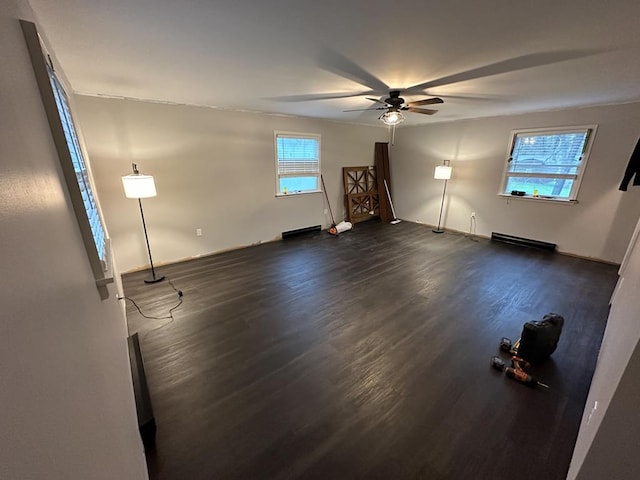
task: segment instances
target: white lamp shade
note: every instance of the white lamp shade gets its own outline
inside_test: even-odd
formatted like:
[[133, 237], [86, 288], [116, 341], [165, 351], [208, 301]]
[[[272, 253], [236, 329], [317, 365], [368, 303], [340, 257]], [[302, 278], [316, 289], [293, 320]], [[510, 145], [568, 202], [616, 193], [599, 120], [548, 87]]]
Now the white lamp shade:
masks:
[[451, 178], [452, 167], [448, 166], [442, 165], [440, 166], [436, 166], [434, 176], [435, 179], [447, 180]]
[[138, 174], [132, 174], [121, 177], [124, 189], [125, 195], [128, 198], [144, 198], [155, 197], [157, 194], [153, 176]]

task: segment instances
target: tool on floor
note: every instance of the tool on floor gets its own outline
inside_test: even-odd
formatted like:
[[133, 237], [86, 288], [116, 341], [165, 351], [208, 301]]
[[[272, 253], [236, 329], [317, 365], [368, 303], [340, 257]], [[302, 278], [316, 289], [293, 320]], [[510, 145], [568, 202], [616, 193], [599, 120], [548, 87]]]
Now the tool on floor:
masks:
[[521, 383], [531, 386], [540, 386], [545, 388], [549, 388], [549, 386], [541, 382], [536, 378], [526, 372], [530, 365], [530, 364], [519, 357], [515, 356], [512, 359], [512, 366], [506, 368], [505, 372], [507, 376]]
[[383, 180], [388, 199], [392, 212], [393, 216], [393, 220], [389, 223], [393, 225], [400, 223], [402, 221], [397, 218], [392, 200], [390, 194], [386, 179]]
[[517, 368], [521, 370], [527, 370], [530, 368], [531, 364], [527, 361], [520, 357], [514, 355], [513, 357], [512, 355], [511, 363], [513, 368]]
[[560, 315], [553, 313], [545, 314], [541, 321], [528, 321], [523, 326], [521, 337], [512, 345], [510, 339], [503, 337], [500, 343], [500, 350], [508, 352], [512, 355], [525, 359], [533, 363], [537, 363], [546, 359], [556, 350], [564, 323], [564, 318]]
[[505, 364], [504, 360], [497, 356], [493, 356], [492, 358], [491, 356], [491, 367], [502, 372], [505, 368]]
[[322, 188], [324, 195], [329, 211], [332, 223], [329, 229], [328, 230], [329, 233], [333, 235], [337, 235], [339, 233], [336, 228], [336, 225], [335, 220], [333, 216], [332, 210], [329, 199], [327, 193], [323, 176], [321, 173], [320, 178], [321, 176], [321, 182]]
[[518, 357], [524, 358], [532, 363], [536, 363], [546, 359], [556, 350], [562, 331], [564, 323], [564, 318], [560, 315], [553, 313], [545, 314], [541, 321], [531, 321], [524, 323], [519, 344], [517, 348], [517, 353]]
[[512, 340], [506, 337], [502, 337], [501, 341], [500, 342], [500, 350], [503, 351], [508, 352], [510, 351], [512, 347]]
[[518, 355], [518, 350], [520, 343], [520, 338], [514, 343], [512, 343], [512, 340], [506, 337], [502, 337], [500, 344], [500, 350], [508, 353], [513, 356]]
[[521, 344], [521, 339], [518, 339], [513, 345], [509, 351], [510, 354], [514, 356], [517, 356], [519, 352], [520, 342]]

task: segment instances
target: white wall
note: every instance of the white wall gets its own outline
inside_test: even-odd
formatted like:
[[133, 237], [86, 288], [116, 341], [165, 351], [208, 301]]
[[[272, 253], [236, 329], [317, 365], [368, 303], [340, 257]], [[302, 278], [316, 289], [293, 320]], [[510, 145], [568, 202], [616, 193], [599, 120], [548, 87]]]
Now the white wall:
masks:
[[8, 480], [40, 479], [57, 480], [137, 480], [147, 478], [143, 449], [138, 433], [126, 342], [127, 333], [124, 316], [112, 284], [107, 301], [100, 298], [66, 189], [18, 19], [33, 20], [33, 14], [26, 0], [6, 0], [0, 10], [0, 56], [3, 60], [0, 78], [0, 266], [0, 432], [0, 478]]
[[[123, 271], [149, 265], [137, 202], [124, 197], [120, 177], [131, 172], [131, 162], [137, 163], [141, 172], [154, 175], [159, 196], [142, 201], [154, 262], [159, 264], [278, 238], [281, 232], [319, 224], [326, 228], [331, 222], [329, 216], [324, 214], [324, 202], [321, 193], [275, 198], [274, 130], [321, 134], [321, 157], [322, 169], [336, 222], [345, 219], [341, 167], [374, 164], [374, 142], [389, 141], [387, 128], [350, 125], [311, 119], [217, 110], [211, 108], [81, 96], [76, 96], [76, 102], [108, 227], [113, 240], [118, 262]], [[195, 229], [202, 228], [203, 237], [196, 237]]]
[[[448, 183], [443, 222], [446, 228], [467, 232], [470, 228], [470, 213], [476, 211], [476, 233], [487, 236], [497, 232], [556, 243], [560, 251], [613, 262], [621, 261], [640, 210], [640, 187], [630, 187], [626, 193], [617, 189], [640, 132], [640, 103], [587, 108], [436, 124], [427, 126], [399, 128], [396, 134], [396, 144], [391, 150], [391, 169], [397, 214], [401, 218], [433, 225], [437, 223], [443, 187], [442, 181], [433, 179], [433, 169], [445, 159], [451, 159], [454, 175]], [[571, 205], [498, 197], [511, 131], [515, 129], [596, 124], [598, 129], [576, 205]]]
[[640, 478], [640, 456], [638, 456], [638, 438], [640, 438], [640, 415], [638, 411], [638, 398], [640, 398], [640, 380], [637, 373], [640, 366], [640, 344], [638, 344], [619, 384], [604, 417], [577, 477], [574, 477], [575, 470], [570, 471], [568, 479], [578, 478], [580, 480], [622, 479], [635, 479]]
[[640, 436], [640, 410], [637, 405], [640, 394], [640, 377], [637, 372], [640, 367], [640, 323], [637, 316], [640, 308], [640, 237], [629, 246], [629, 252], [621, 270], [621, 278], [614, 296], [596, 368], [587, 401], [568, 476], [569, 479], [594, 480], [605, 478], [618, 479], [640, 478], [640, 458], [637, 453]]

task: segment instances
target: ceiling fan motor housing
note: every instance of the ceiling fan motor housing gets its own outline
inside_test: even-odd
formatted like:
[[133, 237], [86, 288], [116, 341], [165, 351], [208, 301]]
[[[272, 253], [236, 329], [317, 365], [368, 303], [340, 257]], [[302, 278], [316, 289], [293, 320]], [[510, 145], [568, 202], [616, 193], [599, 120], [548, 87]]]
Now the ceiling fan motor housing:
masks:
[[395, 110], [399, 109], [404, 103], [404, 99], [399, 96], [400, 95], [400, 91], [398, 90], [394, 90], [389, 92], [390, 97], [384, 100], [389, 105]]

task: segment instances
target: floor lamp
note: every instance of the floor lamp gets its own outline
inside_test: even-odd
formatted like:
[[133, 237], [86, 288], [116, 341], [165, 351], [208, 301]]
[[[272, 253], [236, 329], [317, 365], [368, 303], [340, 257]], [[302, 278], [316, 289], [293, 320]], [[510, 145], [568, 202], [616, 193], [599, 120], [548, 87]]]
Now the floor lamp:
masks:
[[435, 233], [443, 233], [444, 229], [441, 228], [441, 223], [444, 204], [447, 182], [451, 177], [452, 168], [451, 168], [449, 160], [444, 160], [442, 165], [436, 166], [434, 174], [434, 179], [444, 179], [444, 184], [441, 205], [437, 228], [432, 230]]
[[157, 277], [154, 267], [147, 232], [145, 220], [141, 200], [143, 198], [155, 197], [157, 195], [153, 176], [140, 174], [135, 163], [132, 163], [133, 173], [122, 177], [122, 181], [126, 198], [134, 198], [138, 199], [139, 206], [146, 243], [151, 269], [151, 276], [143, 281], [146, 283], [156, 283], [164, 280], [164, 276]]

